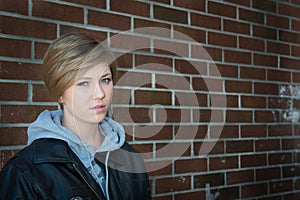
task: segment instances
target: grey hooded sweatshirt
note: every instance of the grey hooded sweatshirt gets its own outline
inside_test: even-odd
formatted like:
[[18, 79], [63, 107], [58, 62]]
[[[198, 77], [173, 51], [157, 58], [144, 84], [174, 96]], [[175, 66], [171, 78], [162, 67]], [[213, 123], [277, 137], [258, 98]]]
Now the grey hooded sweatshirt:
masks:
[[[118, 123], [112, 119], [105, 117], [103, 121], [99, 125], [100, 133], [104, 135], [104, 139], [98, 150], [92, 146], [85, 143], [76, 135], [68, 129], [64, 127], [61, 123], [63, 116], [62, 110], [58, 110], [52, 111], [45, 110], [38, 116], [37, 120], [30, 125], [28, 129], [28, 145], [30, 144], [35, 140], [43, 138], [50, 138], [59, 139], [67, 142], [72, 151], [76, 154], [83, 164], [98, 183], [102, 189], [105, 195], [109, 200], [108, 193], [108, 174], [104, 175], [104, 173], [94, 160], [95, 154], [97, 152], [106, 152], [106, 168], [109, 156], [109, 152], [121, 148], [125, 141], [125, 133], [123, 127]], [[108, 172], [107, 168], [105, 172]]]

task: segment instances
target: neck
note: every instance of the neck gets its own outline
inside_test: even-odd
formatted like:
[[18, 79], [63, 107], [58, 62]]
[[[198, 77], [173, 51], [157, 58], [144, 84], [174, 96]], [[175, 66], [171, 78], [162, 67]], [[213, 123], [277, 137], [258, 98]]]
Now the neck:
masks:
[[103, 140], [103, 136], [100, 133], [99, 129], [98, 124], [94, 123], [86, 123], [75, 119], [75, 118], [70, 119], [66, 119], [65, 116], [62, 121], [62, 125], [70, 130], [76, 135], [83, 141], [87, 144], [94, 146], [95, 148], [99, 148]]

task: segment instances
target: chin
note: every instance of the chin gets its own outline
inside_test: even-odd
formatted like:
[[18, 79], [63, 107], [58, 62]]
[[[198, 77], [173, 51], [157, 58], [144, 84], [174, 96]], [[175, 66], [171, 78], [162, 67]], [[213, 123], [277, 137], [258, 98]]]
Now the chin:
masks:
[[98, 123], [102, 122], [103, 120], [107, 115], [105, 114], [97, 114], [96, 117]]

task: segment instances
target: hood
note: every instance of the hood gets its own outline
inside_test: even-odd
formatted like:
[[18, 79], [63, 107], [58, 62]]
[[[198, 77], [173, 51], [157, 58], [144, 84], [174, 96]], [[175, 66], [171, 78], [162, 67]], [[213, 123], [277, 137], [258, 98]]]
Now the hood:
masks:
[[76, 135], [62, 125], [61, 123], [63, 116], [63, 112], [60, 110], [51, 111], [45, 110], [38, 116], [37, 120], [30, 125], [28, 129], [28, 144], [30, 144], [35, 140], [43, 138], [51, 138], [60, 139], [66, 141], [71, 149], [77, 154], [81, 154], [82, 150], [87, 148], [94, 157], [95, 152], [100, 152], [113, 151], [120, 148], [124, 144], [125, 140], [125, 133], [123, 127], [118, 123], [112, 119], [106, 117], [99, 125], [100, 132], [104, 135], [104, 139], [101, 145], [98, 149], [93, 148], [92, 146], [85, 143]]
[[105, 137], [102, 143], [98, 149], [95, 151], [98, 152], [113, 151], [121, 148], [125, 141], [125, 132], [122, 126], [111, 118], [105, 117], [101, 123], [99, 123], [99, 127], [100, 131]]

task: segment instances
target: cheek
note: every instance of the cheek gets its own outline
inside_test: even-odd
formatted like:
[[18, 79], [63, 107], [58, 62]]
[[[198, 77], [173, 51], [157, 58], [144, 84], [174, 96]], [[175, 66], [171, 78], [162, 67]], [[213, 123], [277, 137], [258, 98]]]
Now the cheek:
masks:
[[[86, 91], [84, 92], [79, 89], [78, 90], [74, 90], [74, 92], [68, 96], [68, 101], [71, 105], [72, 103], [75, 108], [77, 107], [75, 106], [82, 104], [86, 104], [87, 99], [89, 99], [89, 93]], [[77, 108], [79, 108], [78, 106]]]
[[113, 91], [113, 86], [109, 86], [104, 88], [103, 87], [106, 96], [107, 98], [111, 98], [113, 95], [114, 89]]
[[60, 99], [64, 102], [62, 103], [69, 103], [67, 104], [73, 103], [74, 93], [75, 95], [76, 91], [74, 87], [69, 87], [71, 88], [66, 89], [63, 93]]
[[113, 92], [112, 91], [108, 91], [106, 94], [106, 98], [110, 101], [111, 101], [113, 96]]
[[81, 87], [83, 88], [78, 87], [80, 88], [76, 88], [73, 93], [73, 98], [74, 100], [79, 99], [79, 100], [82, 99], [82, 100], [91, 96], [95, 93], [95, 92], [94, 88], [91, 87], [87, 88]]
[[112, 87], [108, 92], [109, 92], [110, 99], [111, 97], [112, 99], [114, 92], [114, 91]]

